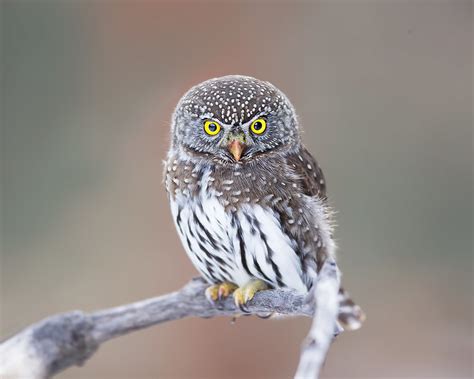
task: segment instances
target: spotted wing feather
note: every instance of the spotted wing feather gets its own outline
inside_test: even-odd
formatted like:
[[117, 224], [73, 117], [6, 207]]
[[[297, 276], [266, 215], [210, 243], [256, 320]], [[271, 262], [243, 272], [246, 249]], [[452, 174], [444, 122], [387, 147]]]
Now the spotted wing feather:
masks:
[[[303, 147], [300, 154], [289, 156], [288, 161], [300, 178], [303, 193], [308, 196], [314, 197], [324, 204], [327, 204], [326, 185], [323, 173], [317, 162], [309, 152]], [[362, 310], [350, 297], [348, 293], [341, 287], [339, 291], [339, 301], [340, 309], [338, 317], [339, 321], [344, 328], [348, 330], [354, 330], [360, 328], [365, 318], [365, 315]], [[325, 249], [321, 248], [316, 251], [318, 265], [320, 267], [327, 254], [320, 251]]]

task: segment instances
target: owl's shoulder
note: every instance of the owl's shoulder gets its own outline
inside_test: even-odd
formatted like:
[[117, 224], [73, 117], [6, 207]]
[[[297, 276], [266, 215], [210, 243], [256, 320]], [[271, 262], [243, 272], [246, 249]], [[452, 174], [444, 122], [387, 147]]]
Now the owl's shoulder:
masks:
[[189, 197], [195, 195], [200, 191], [202, 172], [202, 167], [189, 159], [183, 159], [179, 157], [179, 154], [169, 154], [167, 161], [164, 164], [164, 180], [167, 192], [170, 199], [174, 199], [176, 195], [184, 195], [185, 197]]
[[301, 188], [304, 194], [308, 196], [317, 197], [322, 200], [327, 200], [326, 189], [326, 181], [322, 170], [315, 158], [312, 155], [304, 146], [302, 146], [297, 152], [289, 154], [286, 159], [288, 165], [300, 179]]

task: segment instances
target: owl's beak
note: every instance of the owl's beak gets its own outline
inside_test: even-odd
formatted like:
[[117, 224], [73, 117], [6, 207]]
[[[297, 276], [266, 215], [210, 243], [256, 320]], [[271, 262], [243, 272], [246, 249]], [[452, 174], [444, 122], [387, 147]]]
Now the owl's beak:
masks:
[[241, 141], [243, 140], [237, 139], [232, 139], [227, 146], [228, 149], [236, 161], [239, 161], [246, 146], [244, 142]]

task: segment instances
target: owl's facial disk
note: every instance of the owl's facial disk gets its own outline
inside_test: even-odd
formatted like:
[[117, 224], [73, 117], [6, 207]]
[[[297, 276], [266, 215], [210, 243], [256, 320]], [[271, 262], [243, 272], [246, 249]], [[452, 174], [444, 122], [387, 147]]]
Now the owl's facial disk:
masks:
[[267, 128], [266, 116], [257, 116], [255, 119], [241, 125], [230, 125], [226, 124], [220, 120], [210, 119], [190, 119], [182, 124], [188, 126], [181, 129], [179, 136], [179, 145], [184, 148], [186, 152], [190, 153], [195, 156], [197, 155], [214, 158], [227, 162], [237, 162], [244, 163], [249, 160], [262, 153], [272, 150], [276, 150], [285, 146], [285, 139], [281, 137], [278, 131], [278, 124], [275, 125], [275, 130], [273, 130], [271, 122]]

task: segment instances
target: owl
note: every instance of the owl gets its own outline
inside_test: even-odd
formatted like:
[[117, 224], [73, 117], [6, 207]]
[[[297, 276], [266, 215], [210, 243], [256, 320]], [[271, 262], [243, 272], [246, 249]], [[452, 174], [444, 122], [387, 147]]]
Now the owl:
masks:
[[[327, 201], [325, 179], [319, 164], [302, 144], [300, 126], [293, 107], [287, 97], [271, 83], [247, 76], [231, 75], [208, 80], [193, 87], [181, 98], [172, 116], [171, 142], [165, 166], [165, 182], [175, 225], [185, 250], [193, 264], [209, 284], [206, 295], [210, 301], [215, 302], [232, 295], [237, 306], [246, 312], [246, 305], [258, 291], [273, 288], [290, 288], [304, 295], [311, 289], [325, 259], [335, 254], [332, 213]], [[341, 287], [339, 321], [348, 329], [359, 328], [363, 317], [362, 312]]]

